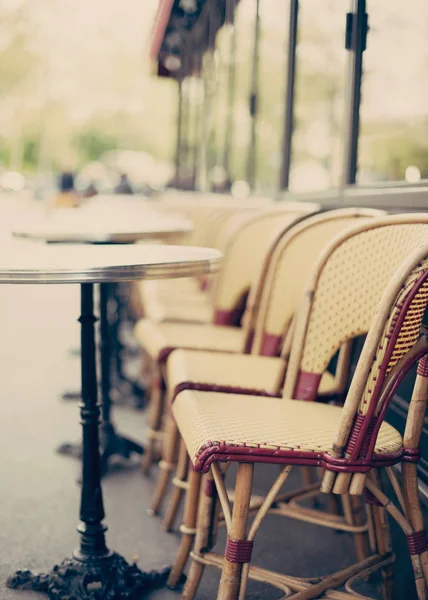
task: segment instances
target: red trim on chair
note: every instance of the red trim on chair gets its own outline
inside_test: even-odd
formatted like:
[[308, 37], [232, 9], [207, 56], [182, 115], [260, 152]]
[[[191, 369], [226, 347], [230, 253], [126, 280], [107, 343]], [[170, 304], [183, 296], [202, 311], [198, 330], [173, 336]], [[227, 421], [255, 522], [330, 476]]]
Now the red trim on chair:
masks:
[[199, 281], [199, 287], [201, 291], [207, 291], [209, 286], [209, 281], [207, 277], [202, 277]]
[[301, 370], [299, 373], [295, 390], [293, 397], [298, 400], [302, 400], [313, 401], [316, 399], [320, 383], [322, 376], [322, 374], [308, 372]]
[[364, 496], [367, 503], [372, 505], [379, 506], [383, 506], [380, 502], [368, 488], [364, 488]]
[[[372, 417], [376, 408], [382, 389], [385, 379], [389, 362], [408, 310], [416, 295], [428, 277], [428, 270], [425, 270], [414, 283], [410, 292], [399, 307], [400, 311], [391, 326], [388, 337], [388, 342], [385, 354], [382, 361], [368, 409], [366, 417]], [[377, 422], [371, 437], [371, 443], [369, 443], [366, 453], [369, 455], [373, 453], [378, 433], [385, 416], [389, 403], [402, 379], [416, 360], [422, 358], [427, 352], [423, 350], [421, 356], [417, 357], [413, 357], [411, 363], [403, 367], [402, 371], [397, 378], [388, 395], [388, 399], [384, 402], [377, 417]], [[367, 420], [360, 430], [354, 451], [359, 454], [359, 449], [364, 443], [366, 432], [369, 423]], [[353, 460], [356, 457], [352, 456]]]
[[418, 362], [417, 374], [420, 376], [427, 378], [428, 376], [428, 357], [426, 354], [425, 356], [421, 358]]
[[305, 451], [298, 448], [294, 449], [268, 448], [260, 446], [229, 445], [224, 442], [207, 441], [201, 448], [193, 460], [196, 471], [207, 472], [213, 461], [226, 462], [240, 462], [276, 464], [290, 464], [312, 466], [320, 466], [328, 470], [336, 472], [357, 473], [366, 473], [372, 468], [391, 466], [401, 461], [410, 462], [417, 462], [419, 455], [418, 451], [409, 451], [403, 448], [394, 453], [386, 454], [375, 454], [368, 460], [362, 457], [352, 461], [349, 457], [339, 458], [333, 457], [328, 452]]
[[204, 488], [204, 492], [206, 496], [211, 498], [215, 495], [216, 487], [215, 489], [215, 484], [213, 479], [207, 479], [209, 478], [205, 479]]
[[[404, 377], [409, 371], [416, 361], [425, 356], [427, 352], [427, 348], [421, 348], [417, 354], [403, 366], [398, 376], [389, 390], [389, 396], [388, 400], [384, 402], [382, 407], [377, 417], [377, 422], [373, 432], [371, 441], [368, 447], [367, 453], [369, 456], [373, 453], [379, 429], [385, 417], [390, 401]], [[410, 449], [404, 448], [405, 457], [410, 452], [415, 453], [411, 456], [417, 456], [417, 458], [411, 460], [419, 460], [420, 454], [420, 449]]]
[[157, 359], [158, 363], [165, 363], [167, 360], [169, 356], [176, 348], [177, 347], [164, 347], [159, 353]]
[[227, 539], [225, 555], [226, 560], [233, 563], [237, 563], [242, 564], [251, 562], [251, 558], [253, 546], [253, 541], [249, 540], [233, 540], [228, 535]]
[[213, 322], [216, 325], [228, 326], [232, 326], [236, 324], [236, 323], [239, 318], [239, 314], [236, 309], [232, 310], [226, 310], [216, 309], [214, 313]]
[[266, 356], [274, 357], [275, 356], [279, 356], [281, 348], [282, 336], [278, 335], [275, 335], [264, 332], [263, 334], [261, 350], [261, 355]]
[[409, 308], [415, 297], [428, 276], [428, 271], [424, 271], [414, 284], [410, 292], [400, 307], [400, 311], [392, 325], [389, 337], [388, 344], [379, 373], [371, 401], [373, 409], [377, 402], [378, 396], [382, 388], [383, 382], [389, 362], [391, 356]]
[[214, 392], [259, 396], [264, 396], [280, 398], [279, 395], [259, 389], [225, 385], [217, 385], [213, 383], [199, 383], [187, 381], [185, 382], [181, 382], [175, 387], [171, 402], [173, 402], [179, 393], [186, 390]]
[[[377, 416], [370, 416], [359, 414], [357, 414], [351, 429], [346, 448], [346, 453], [352, 456], [362, 427], [365, 426], [365, 436], [362, 442], [359, 454], [362, 457], [366, 455], [378, 420]], [[364, 425], [368, 419], [368, 426]]]
[[421, 530], [406, 536], [407, 541], [410, 555], [418, 555], [427, 550], [427, 542], [425, 532], [425, 530]]

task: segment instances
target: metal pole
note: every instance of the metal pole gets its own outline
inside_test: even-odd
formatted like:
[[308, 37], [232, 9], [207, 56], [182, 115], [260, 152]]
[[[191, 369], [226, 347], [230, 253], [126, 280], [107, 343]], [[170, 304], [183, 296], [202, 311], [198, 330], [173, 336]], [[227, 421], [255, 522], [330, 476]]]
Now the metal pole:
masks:
[[202, 122], [201, 127], [200, 163], [199, 180], [199, 190], [206, 192], [210, 190], [210, 151], [212, 150], [213, 134], [213, 101], [217, 83], [217, 74], [215, 66], [215, 38], [219, 24], [219, 18], [218, 9], [216, 3], [209, 4], [208, 21], [208, 48], [203, 58], [202, 78], [203, 82], [204, 96], [201, 118]]
[[251, 127], [250, 142], [247, 165], [247, 181], [251, 189], [254, 189], [256, 177], [256, 140], [257, 110], [258, 73], [259, 53], [260, 23], [260, 13], [259, 8], [260, 4], [260, 0], [256, 0], [256, 6], [253, 53], [252, 74], [251, 84], [250, 103]]
[[236, 28], [234, 22], [234, 18], [235, 0], [227, 0], [226, 9], [226, 21], [232, 28], [229, 43], [230, 41], [229, 63], [227, 77], [227, 107], [226, 128], [224, 141], [223, 164], [224, 171], [227, 178], [227, 182], [231, 183], [230, 164], [230, 160], [233, 141], [234, 127], [234, 110], [236, 74]]
[[94, 326], [97, 319], [94, 315], [93, 288], [93, 283], [83, 283], [81, 287], [81, 315], [79, 319], [81, 326], [81, 374], [82, 390], [81, 421], [83, 432], [82, 465], [82, 479], [80, 516], [81, 522], [78, 527], [80, 535], [80, 547], [78, 553], [79, 559], [88, 561], [97, 557], [106, 556], [110, 554], [105, 542], [105, 527], [102, 523], [104, 516], [103, 501], [101, 487], [101, 459], [99, 451], [99, 426], [100, 408], [98, 402], [98, 393], [96, 365], [95, 331]]
[[348, 110], [345, 127], [344, 150], [343, 185], [354, 184], [356, 180], [358, 153], [358, 145], [360, 114], [361, 86], [363, 67], [363, 53], [366, 47], [366, 41], [368, 29], [368, 16], [366, 10], [366, 0], [352, 0], [351, 7], [353, 11], [347, 14], [346, 29], [346, 41], [345, 46], [349, 53], [348, 81], [346, 106]]
[[[193, 110], [194, 114], [193, 121], [192, 146], [193, 159], [192, 166], [192, 189], [197, 190], [201, 190], [200, 178], [203, 167], [202, 144], [201, 136], [203, 135], [203, 106], [200, 101], [200, 87], [201, 67], [199, 54], [195, 54], [194, 57], [191, 86], [189, 88], [190, 93], [193, 94]], [[189, 101], [189, 107], [192, 103], [191, 97]]]
[[290, 170], [292, 151], [292, 138], [294, 126], [294, 110], [295, 88], [296, 64], [296, 53], [298, 33], [298, 16], [299, 0], [290, 0], [289, 32], [287, 44], [288, 50], [286, 83], [285, 96], [284, 119], [284, 126], [282, 144], [282, 158], [281, 162], [279, 187], [280, 191], [287, 190], [289, 186]]
[[178, 95], [177, 118], [177, 128], [176, 141], [175, 164], [175, 183], [176, 187], [180, 180], [182, 155], [182, 144], [183, 122], [183, 92], [182, 77], [179, 78], [178, 85]]
[[[208, 80], [211, 74], [207, 74], [207, 70], [211, 71], [211, 68], [207, 69], [207, 64], [211, 64], [209, 58], [206, 54], [203, 58], [202, 74], [203, 90], [203, 100], [202, 105], [200, 108], [200, 136], [199, 159], [198, 189], [201, 191], [208, 191], [208, 156], [209, 130], [208, 126], [209, 112], [209, 99]], [[210, 49], [208, 53], [212, 52]]]

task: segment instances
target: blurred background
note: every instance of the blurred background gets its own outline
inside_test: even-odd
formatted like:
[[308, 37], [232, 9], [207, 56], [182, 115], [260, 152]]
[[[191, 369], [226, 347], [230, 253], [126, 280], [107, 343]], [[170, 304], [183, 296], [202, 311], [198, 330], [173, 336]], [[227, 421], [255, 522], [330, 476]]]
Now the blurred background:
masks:
[[[59, 171], [75, 170], [77, 189], [84, 189], [92, 183], [101, 192], [111, 191], [119, 182], [121, 173], [126, 173], [135, 191], [161, 190], [173, 178], [177, 131], [178, 85], [175, 79], [155, 76], [149, 58], [150, 37], [158, 0], [36, 0], [2, 0], [0, 7], [0, 191], [26, 190], [38, 198], [45, 198], [55, 186]], [[370, 185], [377, 182], [398, 181], [413, 183], [428, 177], [428, 6], [427, 0], [408, 0], [404, 11], [402, 0], [368, 0], [370, 31], [364, 56], [357, 183]], [[296, 63], [293, 148], [288, 190], [297, 193], [330, 189], [340, 185], [343, 165], [343, 142], [347, 55], [344, 43], [344, 20], [348, 4], [342, 0], [300, 0]], [[257, 113], [251, 187], [257, 192], [272, 194], [278, 189], [283, 130], [289, 3], [282, 0], [260, 0]], [[235, 45], [236, 77], [233, 104], [233, 142], [230, 147], [230, 179], [236, 182], [248, 180], [248, 155], [251, 144], [251, 113], [248, 100], [251, 90], [256, 0], [241, 0], [237, 6]], [[209, 83], [215, 90], [211, 113], [213, 124], [207, 159], [212, 184], [221, 174], [221, 160], [227, 128], [228, 65], [230, 58], [230, 31], [226, 25], [217, 33]], [[194, 107], [203, 102], [204, 88], [190, 76], [181, 83], [193, 89], [188, 98]], [[175, 0], [186, 12], [194, 0]]]

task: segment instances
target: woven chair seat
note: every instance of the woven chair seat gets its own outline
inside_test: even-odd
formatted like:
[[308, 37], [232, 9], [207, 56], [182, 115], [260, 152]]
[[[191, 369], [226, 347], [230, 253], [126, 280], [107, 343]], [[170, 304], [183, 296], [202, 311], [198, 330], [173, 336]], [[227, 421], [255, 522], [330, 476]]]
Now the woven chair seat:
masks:
[[166, 302], [156, 301], [145, 302], [144, 307], [145, 313], [145, 317], [150, 320], [157, 322], [168, 321], [178, 321], [208, 324], [212, 322], [213, 316], [213, 310], [211, 305], [198, 302]]
[[160, 312], [160, 318], [153, 320], [162, 321], [179, 321], [191, 323], [195, 323], [208, 324], [212, 322], [213, 316], [213, 311], [211, 306], [207, 306], [186, 304], [179, 304], [169, 305], [162, 304], [157, 308]]
[[[208, 323], [212, 321], [213, 311], [211, 299], [207, 293], [200, 290], [199, 283], [195, 280], [186, 278], [182, 280], [160, 281], [149, 281], [139, 282], [138, 287], [138, 292], [141, 304], [144, 310], [145, 317], [149, 319], [157, 322], [169, 320], [175, 320], [193, 322]], [[157, 285], [155, 284], [174, 283], [178, 282], [184, 285], [177, 286]]]
[[[228, 354], [205, 351], [179, 350], [174, 351], [168, 359], [167, 368], [167, 379], [169, 389], [173, 392], [182, 389], [205, 389], [232, 392], [244, 391], [250, 394], [269, 395], [276, 396], [280, 395], [284, 375], [285, 365], [283, 358], [244, 354]], [[319, 393], [323, 395], [334, 393], [336, 384], [334, 376], [325, 371], [321, 381]]]
[[201, 294], [200, 283], [196, 278], [181, 278], [177, 279], [155, 280], [145, 280], [138, 283], [140, 293], [144, 294], [148, 292], [150, 293], [154, 293], [160, 297], [166, 294], [169, 295], [176, 295], [185, 294], [188, 296]]
[[207, 349], [215, 351], [230, 352], [242, 352], [244, 341], [244, 332], [241, 328], [233, 327], [187, 323], [181, 323], [165, 322], [157, 323], [147, 319], [142, 319], [135, 326], [134, 333], [137, 340], [149, 355], [154, 359], [161, 362], [165, 361], [171, 352], [177, 348]]
[[[199, 470], [206, 470], [209, 456], [215, 453], [217, 460], [239, 460], [238, 456], [248, 455], [247, 460], [270, 462], [286, 462], [295, 456], [304, 461], [306, 452], [309, 459], [314, 457], [308, 453], [320, 454], [331, 451], [332, 443], [342, 411], [341, 407], [325, 404], [279, 398], [209, 392], [202, 392], [189, 390], [179, 393], [172, 405], [172, 411], [194, 466]], [[375, 449], [376, 455], [391, 455], [400, 451], [402, 447], [402, 436], [393, 427], [384, 422], [380, 429]]]

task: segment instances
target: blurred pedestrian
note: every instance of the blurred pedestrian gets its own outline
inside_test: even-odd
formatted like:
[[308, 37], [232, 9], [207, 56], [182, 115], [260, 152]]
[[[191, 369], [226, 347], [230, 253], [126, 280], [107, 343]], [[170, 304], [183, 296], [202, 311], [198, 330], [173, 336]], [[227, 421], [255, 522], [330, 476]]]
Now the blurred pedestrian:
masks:
[[119, 184], [115, 187], [115, 190], [114, 190], [116, 194], [133, 194], [133, 190], [128, 177], [126, 173], [122, 173], [120, 176], [120, 180]]
[[60, 176], [58, 184], [59, 192], [54, 200], [53, 207], [56, 208], [74, 208], [79, 206], [80, 200], [79, 196], [75, 189], [74, 184], [74, 174], [70, 171], [63, 171]]

